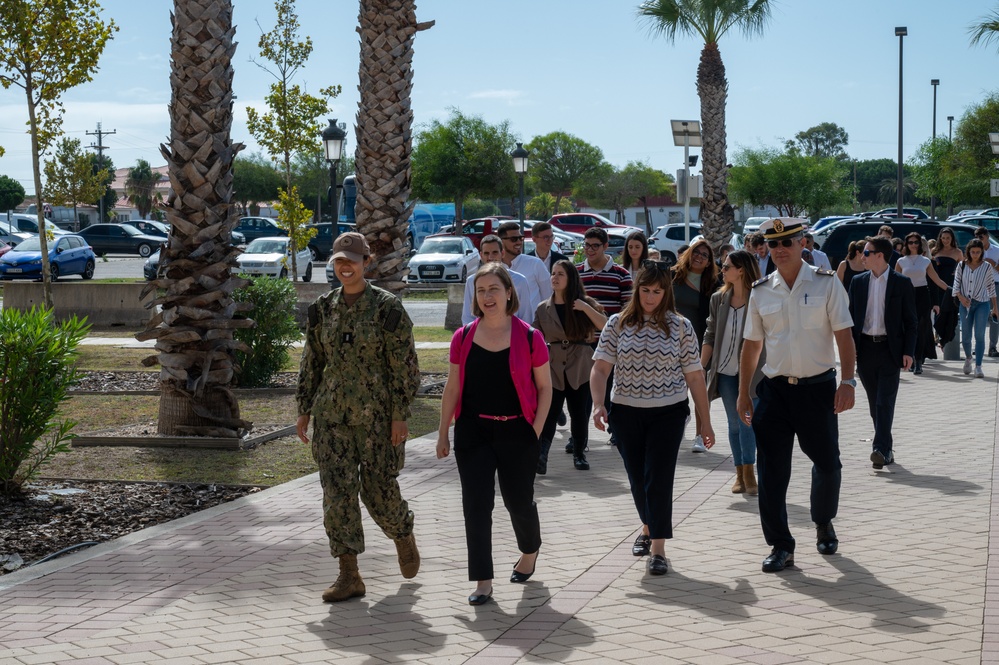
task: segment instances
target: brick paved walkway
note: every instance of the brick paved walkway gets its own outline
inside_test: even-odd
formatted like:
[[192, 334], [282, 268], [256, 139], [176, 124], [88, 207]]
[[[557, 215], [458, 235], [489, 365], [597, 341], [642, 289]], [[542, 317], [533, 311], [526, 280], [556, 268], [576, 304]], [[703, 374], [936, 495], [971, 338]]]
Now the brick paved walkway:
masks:
[[[842, 544], [838, 556], [818, 556], [808, 515], [808, 465], [799, 452], [789, 495], [789, 518], [798, 542], [795, 567], [775, 576], [761, 573], [760, 564], [768, 550], [761, 536], [755, 498], [731, 494], [732, 470], [726, 439], [706, 455], [682, 448], [676, 477], [675, 538], [667, 543], [670, 574], [653, 579], [629, 550], [638, 526], [620, 459], [599, 432], [591, 440], [591, 473], [574, 471], [569, 456], [553, 451], [549, 474], [537, 482], [544, 541], [535, 578], [525, 585], [509, 584], [506, 573], [517, 557], [509, 520], [497, 500], [494, 549], [498, 573], [494, 604], [469, 608], [459, 488], [453, 460], [436, 461], [431, 438], [411, 442], [401, 484], [415, 512], [424, 568], [411, 582], [399, 576], [393, 544], [366, 518], [368, 550], [359, 558], [368, 596], [337, 605], [323, 605], [318, 596], [336, 575], [321, 526], [319, 481], [313, 476], [0, 579], [0, 663], [163, 664], [426, 663], [881, 663], [999, 663], [999, 572], [988, 535], [999, 518], [993, 504], [998, 363], [989, 364], [985, 381], [962, 376], [958, 362], [930, 362], [923, 376], [903, 375], [896, 418], [896, 465], [875, 473], [869, 463], [871, 427], [862, 390], [857, 390], [859, 407], [840, 418], [844, 471], [842, 501], [836, 525]], [[725, 431], [721, 403], [713, 403], [713, 422], [721, 435]]]

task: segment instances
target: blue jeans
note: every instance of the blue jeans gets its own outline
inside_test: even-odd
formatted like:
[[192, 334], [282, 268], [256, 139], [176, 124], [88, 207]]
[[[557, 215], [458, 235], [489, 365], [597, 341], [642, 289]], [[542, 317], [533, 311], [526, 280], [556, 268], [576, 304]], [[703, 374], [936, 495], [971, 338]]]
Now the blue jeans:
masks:
[[[733, 462], [735, 466], [741, 466], [747, 464], [754, 464], [756, 459], [756, 439], [752, 427], [748, 425], [739, 416], [736, 405], [738, 396], [739, 380], [738, 375], [731, 376], [718, 373], [717, 378], [717, 389], [723, 403], [726, 413], [728, 425], [728, 437], [733, 456]], [[758, 404], [758, 399], [753, 399], [753, 405], [754, 411]]]
[[971, 356], [971, 336], [973, 327], [975, 340], [975, 365], [981, 367], [985, 349], [985, 331], [990, 311], [990, 302], [971, 300], [970, 308], [966, 308], [961, 304], [960, 312], [962, 327], [962, 344], [966, 358]]

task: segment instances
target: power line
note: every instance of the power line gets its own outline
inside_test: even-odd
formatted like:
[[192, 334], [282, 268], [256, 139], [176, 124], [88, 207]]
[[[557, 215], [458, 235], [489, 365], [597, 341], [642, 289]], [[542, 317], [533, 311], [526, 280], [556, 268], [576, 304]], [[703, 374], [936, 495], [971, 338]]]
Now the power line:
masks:
[[[91, 144], [89, 147], [97, 151], [99, 158], [99, 164], [103, 165], [105, 163], [103, 157], [103, 151], [110, 148], [103, 145], [103, 137], [106, 135], [113, 135], [117, 133], [116, 130], [106, 132], [102, 130], [102, 122], [97, 122], [97, 131], [93, 132], [87, 131], [85, 135], [92, 135], [97, 136], [97, 145]], [[103, 223], [106, 219], [104, 207], [105, 207], [105, 198], [103, 194], [99, 201], [99, 221]]]

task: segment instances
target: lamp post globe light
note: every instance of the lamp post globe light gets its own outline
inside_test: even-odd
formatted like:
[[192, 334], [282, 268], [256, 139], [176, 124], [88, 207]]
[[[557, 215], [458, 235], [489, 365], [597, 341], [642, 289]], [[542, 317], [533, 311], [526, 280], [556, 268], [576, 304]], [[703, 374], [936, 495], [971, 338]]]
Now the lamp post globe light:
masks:
[[[340, 126], [336, 119], [331, 119], [329, 126], [322, 131], [322, 136], [325, 158], [329, 165], [330, 187], [328, 193], [328, 204], [331, 211], [332, 224], [331, 228], [332, 240], [335, 241], [339, 233], [339, 220], [337, 188], [337, 171], [339, 162], [342, 158], [344, 147], [346, 143], [346, 133], [345, 128]], [[335, 287], [335, 273], [331, 273], [330, 284], [331, 288]]]
[[[935, 142], [936, 136], [936, 120], [937, 98], [937, 87], [940, 83], [939, 79], [931, 79], [931, 85], [933, 89], [933, 102], [932, 125], [932, 137]], [[931, 206], [930, 217], [936, 220], [935, 216], [936, 198], [934, 193], [931, 197]]]
[[895, 35], [899, 37], [899, 108], [898, 131], [898, 153], [897, 176], [897, 214], [899, 219], [902, 219], [904, 210], [903, 163], [903, 39], [907, 34], [907, 27], [895, 27]]
[[[517, 142], [516, 147], [511, 153], [515, 172], [518, 176], [519, 182], [519, 220], [522, 226], [525, 219], [525, 203], [524, 180], [528, 168], [529, 156], [529, 152], [523, 146], [521, 142]], [[557, 209], [554, 213], [558, 213]]]

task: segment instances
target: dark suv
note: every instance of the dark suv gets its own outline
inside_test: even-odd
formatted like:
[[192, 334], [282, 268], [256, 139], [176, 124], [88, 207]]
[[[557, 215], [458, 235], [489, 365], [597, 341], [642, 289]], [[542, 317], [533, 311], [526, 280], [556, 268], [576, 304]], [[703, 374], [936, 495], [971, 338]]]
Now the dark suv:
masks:
[[[312, 255], [312, 261], [326, 260], [331, 253], [334, 240], [333, 231], [333, 226], [331, 222], [321, 222], [316, 224], [309, 224], [304, 227], [308, 229], [315, 228], [317, 231], [316, 235], [308, 241], [308, 247]], [[355, 225], [342, 222], [338, 223], [338, 234], [355, 231]]]
[[241, 217], [234, 230], [245, 238], [245, 242], [249, 243], [258, 238], [263, 237], [288, 236], [288, 232], [280, 228], [272, 219], [261, 217]]
[[[886, 224], [892, 228], [894, 237], [902, 238], [914, 231], [919, 233], [927, 239], [935, 239], [942, 228], [949, 227], [954, 231], [957, 246], [963, 249], [974, 236], [976, 225], [962, 223], [942, 222], [927, 220], [922, 221], [876, 218], [867, 218], [842, 222], [831, 228], [828, 234], [817, 233], [815, 237], [816, 244], [827, 255], [834, 270], [846, 256], [849, 243], [869, 237], [876, 236], [880, 227]], [[999, 239], [990, 241], [999, 243]], [[999, 235], [992, 231], [993, 236]]]

